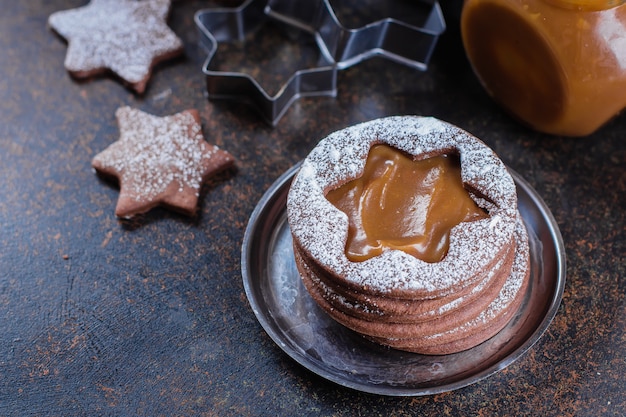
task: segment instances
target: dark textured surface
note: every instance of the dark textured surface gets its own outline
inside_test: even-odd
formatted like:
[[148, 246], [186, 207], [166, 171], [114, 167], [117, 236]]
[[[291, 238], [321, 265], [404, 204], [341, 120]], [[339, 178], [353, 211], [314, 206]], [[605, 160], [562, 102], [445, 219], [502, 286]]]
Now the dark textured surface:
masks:
[[[186, 43], [186, 57], [157, 67], [144, 97], [135, 95], [109, 76], [82, 83], [71, 79], [62, 66], [67, 46], [45, 26], [49, 13], [85, 4], [81, 0], [27, 1], [2, 1], [0, 24], [0, 415], [129, 416], [310, 416], [469, 415], [616, 416], [626, 415], [626, 269], [623, 258], [626, 253], [626, 115], [616, 118], [590, 138], [570, 139], [546, 136], [528, 130], [511, 120], [482, 91], [466, 62], [456, 28], [458, 8], [447, 5], [449, 31], [442, 37], [428, 72], [422, 73], [383, 60], [372, 60], [339, 73], [337, 98], [311, 98], [296, 102], [273, 130], [245, 106], [206, 101], [193, 12], [214, 2], [175, 0], [170, 25]], [[319, 139], [332, 131], [357, 122], [391, 114], [434, 115], [475, 133], [536, 188], [556, 217], [566, 245], [568, 276], [561, 308], [548, 332], [529, 352], [507, 369], [477, 384], [450, 393], [418, 398], [389, 398], [363, 394], [328, 383], [293, 362], [263, 332], [246, 300], [240, 274], [240, 247], [247, 220], [263, 192], [283, 172], [306, 155]], [[172, 114], [188, 108], [199, 108], [207, 141], [220, 145], [238, 159], [238, 172], [215, 179], [203, 189], [200, 217], [194, 221], [159, 208], [131, 223], [121, 223], [113, 215], [118, 189], [95, 176], [89, 160], [119, 136], [113, 112], [124, 104], [158, 115]]]

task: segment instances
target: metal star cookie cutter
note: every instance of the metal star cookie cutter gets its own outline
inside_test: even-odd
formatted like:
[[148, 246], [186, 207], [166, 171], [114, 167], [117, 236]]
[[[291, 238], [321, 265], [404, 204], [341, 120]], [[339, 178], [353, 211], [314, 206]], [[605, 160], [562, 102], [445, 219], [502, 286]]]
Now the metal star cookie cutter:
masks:
[[[264, 24], [273, 19], [265, 13], [268, 0], [248, 0], [242, 5], [235, 8], [218, 8], [201, 10], [196, 13], [195, 20], [200, 32], [201, 45], [207, 50], [208, 56], [203, 65], [203, 71], [206, 77], [208, 95], [210, 99], [229, 99], [245, 102], [251, 105], [274, 127], [293, 102], [301, 97], [314, 96], [336, 96], [337, 67], [334, 62], [325, 55], [318, 45], [316, 46], [319, 56], [319, 65], [309, 68], [300, 69], [294, 72], [275, 94], [271, 95], [261, 86], [256, 78], [246, 73], [216, 70], [211, 65], [217, 52], [219, 42], [234, 42], [243, 43]], [[276, 21], [286, 27], [282, 22]]]
[[[208, 99], [227, 99], [244, 102], [253, 106], [274, 127], [293, 102], [301, 97], [318, 96], [337, 96], [337, 72], [373, 56], [381, 56], [420, 70], [425, 70], [439, 36], [446, 28], [437, 0], [419, 0], [415, 2], [428, 8], [419, 25], [410, 25], [391, 17], [368, 24], [358, 29], [348, 29], [340, 23], [329, 0], [246, 0], [241, 6], [232, 8], [211, 8], [198, 11], [194, 18], [200, 34], [200, 45], [206, 49], [207, 57], [202, 68], [206, 78]], [[245, 72], [221, 70], [214, 64], [219, 42], [243, 45], [251, 41], [253, 45], [263, 44], [257, 38], [251, 39], [268, 22], [282, 27], [291, 41], [299, 42], [304, 34], [310, 36], [319, 56], [315, 64], [294, 71], [285, 83], [272, 95], [265, 90], [255, 77]], [[275, 68], [265, 67], [257, 71], [268, 71]]]
[[[340, 69], [344, 69], [375, 56], [379, 56], [424, 71], [427, 67], [439, 37], [446, 29], [442, 11], [437, 0], [419, 0], [408, 2], [378, 1], [386, 4], [389, 14], [402, 15], [402, 20], [392, 17], [375, 20], [357, 28], [348, 28], [339, 18], [332, 4], [341, 6], [342, 1], [320, 0], [304, 1], [270, 0], [265, 12], [276, 18], [317, 34], [321, 39], [321, 43]], [[363, 1], [358, 1], [359, 6], [366, 10], [370, 5]], [[342, 3], [351, 3], [352, 7], [356, 2], [344, 1]], [[410, 18], [414, 23], [406, 22]]]

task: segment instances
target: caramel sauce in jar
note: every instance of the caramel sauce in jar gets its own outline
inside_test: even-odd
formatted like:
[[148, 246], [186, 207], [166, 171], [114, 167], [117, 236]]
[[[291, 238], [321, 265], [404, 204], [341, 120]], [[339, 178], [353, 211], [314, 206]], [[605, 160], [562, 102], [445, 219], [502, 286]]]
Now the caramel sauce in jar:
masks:
[[349, 217], [349, 227], [345, 253], [349, 260], [357, 262], [366, 260], [382, 253], [385, 248], [401, 250], [427, 262], [437, 262], [443, 259], [448, 251], [450, 230], [459, 223], [486, 218], [488, 214], [477, 205], [463, 186], [459, 160], [457, 154], [447, 154], [420, 160], [414, 160], [404, 153], [387, 145], [380, 144], [371, 147], [362, 176], [328, 192], [326, 198]]
[[468, 58], [476, 74], [489, 94], [518, 119], [538, 131], [565, 136], [584, 136], [592, 133], [626, 107], [626, 7], [623, 0], [465, 0], [461, 17], [461, 33]]

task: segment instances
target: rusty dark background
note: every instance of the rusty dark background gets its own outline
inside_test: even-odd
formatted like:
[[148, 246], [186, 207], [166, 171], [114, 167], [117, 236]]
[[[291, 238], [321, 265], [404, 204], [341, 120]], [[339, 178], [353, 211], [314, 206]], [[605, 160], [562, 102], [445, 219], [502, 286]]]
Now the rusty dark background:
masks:
[[[73, 81], [63, 67], [67, 44], [47, 28], [46, 21], [51, 12], [85, 5], [83, 0], [1, 1], [0, 25], [0, 416], [351, 416], [617, 416], [626, 415], [626, 264], [626, 115], [618, 116], [591, 137], [572, 139], [537, 134], [516, 123], [486, 96], [466, 61], [458, 31], [459, 1], [442, 2], [449, 30], [441, 37], [428, 71], [421, 72], [381, 59], [372, 59], [339, 73], [337, 96], [298, 100], [273, 129], [245, 105], [208, 101], [204, 94], [203, 58], [192, 16], [201, 8], [219, 5], [215, 1], [174, 0], [169, 26], [186, 42], [185, 57], [158, 66], [143, 96], [137, 96], [108, 75], [84, 82]], [[478, 135], [538, 191], [554, 214], [564, 238], [568, 262], [567, 282], [560, 310], [544, 337], [517, 362], [494, 376], [458, 391], [418, 398], [391, 398], [359, 393], [326, 381], [293, 362], [261, 329], [244, 295], [240, 264], [240, 248], [248, 218], [263, 193], [279, 175], [304, 157], [327, 133], [364, 120], [395, 114], [434, 115]], [[206, 138], [235, 155], [239, 170], [216, 177], [203, 188], [198, 219], [189, 219], [159, 208], [131, 222], [121, 222], [113, 215], [118, 192], [114, 185], [99, 180], [90, 167], [91, 158], [119, 137], [113, 112], [126, 104], [160, 116], [191, 108], [199, 109]]]

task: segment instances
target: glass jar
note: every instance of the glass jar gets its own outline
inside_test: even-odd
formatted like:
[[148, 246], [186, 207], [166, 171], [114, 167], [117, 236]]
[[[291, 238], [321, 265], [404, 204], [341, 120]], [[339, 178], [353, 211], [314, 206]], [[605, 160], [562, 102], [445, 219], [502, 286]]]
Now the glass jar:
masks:
[[461, 32], [466, 53], [475, 72], [488, 93], [516, 117], [537, 131], [566, 136], [585, 136], [593, 132], [626, 107], [626, 5], [622, 5], [625, 0], [465, 0], [461, 17]]

